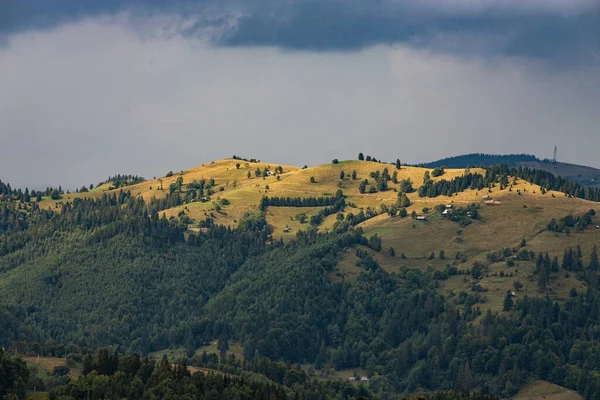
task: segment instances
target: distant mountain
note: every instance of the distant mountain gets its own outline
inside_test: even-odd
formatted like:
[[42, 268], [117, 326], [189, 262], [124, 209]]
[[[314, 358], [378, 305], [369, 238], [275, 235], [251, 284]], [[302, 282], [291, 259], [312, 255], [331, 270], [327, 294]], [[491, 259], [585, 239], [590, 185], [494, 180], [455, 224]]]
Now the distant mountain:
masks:
[[454, 156], [431, 162], [422, 164], [424, 166], [430, 168], [445, 166], [449, 168], [462, 168], [480, 166], [498, 165], [505, 164], [511, 167], [518, 166], [518, 163], [525, 162], [540, 162], [541, 160], [534, 155], [524, 154], [519, 154], [499, 155], [479, 153], [473, 153], [464, 155]]
[[560, 162], [555, 163], [547, 159], [542, 160], [533, 155], [523, 154], [496, 155], [480, 153], [475, 153], [451, 157], [419, 165], [424, 167], [433, 168], [443, 166], [450, 168], [460, 168], [497, 165], [505, 164], [511, 167], [519, 167], [543, 170], [579, 183], [584, 186], [599, 186], [600, 182], [600, 169], [592, 167]]

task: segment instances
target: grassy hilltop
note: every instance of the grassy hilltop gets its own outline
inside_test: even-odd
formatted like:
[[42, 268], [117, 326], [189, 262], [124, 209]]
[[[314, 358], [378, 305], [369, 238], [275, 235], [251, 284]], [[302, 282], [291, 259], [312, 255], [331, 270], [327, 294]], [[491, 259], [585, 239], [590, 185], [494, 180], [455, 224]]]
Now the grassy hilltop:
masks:
[[[364, 230], [366, 238], [376, 234], [382, 239], [382, 252], [369, 250], [388, 272], [398, 272], [404, 267], [411, 267], [443, 269], [447, 264], [458, 264], [458, 268], [469, 268], [475, 260], [489, 265], [488, 272], [479, 283], [487, 292], [487, 307], [500, 311], [505, 292], [513, 289], [516, 280], [523, 285], [522, 293], [542, 295], [533, 276], [535, 261], [524, 261], [511, 268], [503, 262], [489, 263], [486, 258], [488, 253], [507, 247], [518, 247], [524, 239], [529, 252], [549, 252], [550, 256], [561, 256], [565, 248], [580, 246], [586, 254], [600, 241], [600, 231], [592, 224], [582, 232], [569, 234], [548, 232], [545, 227], [552, 220], [571, 214], [582, 214], [591, 209], [599, 209], [597, 203], [566, 196], [561, 192], [544, 191], [538, 186], [519, 178], [507, 188], [494, 187], [490, 190], [467, 190], [450, 196], [420, 197], [417, 192], [406, 193], [412, 205], [405, 207], [409, 215], [414, 212], [426, 217], [426, 221], [395, 217], [380, 212], [382, 206], [390, 207], [397, 202], [400, 185], [389, 181], [387, 190], [374, 193], [359, 193], [359, 182], [368, 179], [368, 187], [376, 185], [371, 173], [388, 169], [390, 175], [396, 173], [398, 182], [409, 179], [416, 190], [422, 183], [425, 173], [433, 174], [433, 168], [403, 166], [398, 170], [395, 165], [366, 161], [350, 160], [304, 168], [260, 162], [251, 162], [235, 159], [225, 159], [111, 191], [126, 190], [147, 200], [166, 196], [170, 186], [182, 180], [181, 192], [189, 191], [194, 182], [214, 180], [213, 193], [204, 197], [206, 201], [196, 200], [162, 211], [169, 218], [189, 217], [191, 230], [196, 231], [197, 222], [210, 218], [217, 224], [235, 226], [245, 213], [257, 211], [262, 197], [313, 197], [332, 196], [341, 189], [350, 205], [344, 213], [372, 209], [380, 214], [358, 225]], [[324, 207], [268, 207], [265, 212], [275, 238], [294, 239], [298, 230], [306, 230], [310, 225], [295, 218], [300, 213], [306, 213], [308, 219]], [[442, 216], [434, 207], [441, 205], [464, 207], [472, 204], [479, 206], [479, 219], [464, 227]], [[582, 284], [573, 277], [558, 276], [549, 284], [548, 293], [556, 298], [566, 298], [572, 287], [582, 291]], [[78, 197], [98, 197], [111, 192], [109, 182], [87, 193], [66, 194], [59, 202], [44, 198], [40, 205], [51, 208]], [[357, 276], [356, 257], [347, 253], [332, 277], [338, 280]], [[446, 295], [471, 288], [472, 281], [458, 274], [444, 282]], [[465, 169], [445, 169], [442, 175], [430, 178], [434, 181], [449, 180], [465, 175]], [[326, 216], [319, 229], [327, 231], [335, 223], [337, 214]], [[486, 205], [486, 195], [502, 204]], [[483, 169], [469, 169], [469, 173], [485, 174]], [[464, 261], [454, 259], [456, 254], [465, 254]], [[398, 254], [388, 255], [390, 246]], [[446, 254], [442, 261], [439, 256], [441, 250]], [[264, 170], [270, 171], [268, 175], [262, 176]]]

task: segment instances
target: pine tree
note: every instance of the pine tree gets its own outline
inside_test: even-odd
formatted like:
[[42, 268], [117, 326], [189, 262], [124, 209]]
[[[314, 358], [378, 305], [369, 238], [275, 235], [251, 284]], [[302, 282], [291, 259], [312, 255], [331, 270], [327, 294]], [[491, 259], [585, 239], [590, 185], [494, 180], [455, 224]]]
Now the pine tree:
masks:
[[364, 156], [362, 152], [360, 154], [359, 152], [358, 159], [358, 160], [363, 161], [364, 161]]
[[510, 290], [506, 292], [505, 298], [503, 304], [503, 311], [509, 311], [511, 310], [513, 305], [512, 294]]
[[553, 259], [551, 269], [553, 272], [557, 272], [559, 269], [559, 263], [558, 258], [556, 255]]
[[536, 273], [536, 274], [541, 272], [543, 267], [544, 259], [543, 254], [540, 252], [538, 255], [536, 262], [536, 267], [534, 272]]
[[578, 245], [577, 248], [577, 256], [576, 260], [577, 270], [583, 270], [583, 258], [582, 251], [580, 245]]
[[321, 344], [319, 352], [315, 360], [315, 368], [317, 369], [321, 369], [327, 358], [327, 350], [324, 339]]
[[598, 246], [594, 245], [591, 252], [590, 261], [588, 268], [588, 269], [593, 271], [597, 271], [599, 266], [598, 263], [598, 258], [597, 247]]
[[470, 393], [471, 389], [471, 380], [472, 380], [470, 368], [468, 360], [464, 365], [459, 368], [458, 378], [456, 388], [458, 392], [465, 393]]

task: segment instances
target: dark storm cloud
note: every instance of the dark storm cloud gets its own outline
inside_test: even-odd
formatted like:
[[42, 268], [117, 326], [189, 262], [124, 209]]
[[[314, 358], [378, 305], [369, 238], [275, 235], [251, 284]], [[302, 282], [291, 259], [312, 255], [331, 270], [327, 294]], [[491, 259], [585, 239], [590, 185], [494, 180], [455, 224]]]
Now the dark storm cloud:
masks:
[[235, 154], [281, 164], [314, 165], [336, 158], [354, 158], [359, 151], [384, 159], [415, 163], [468, 152], [531, 153], [546, 157], [558, 144], [561, 160], [598, 166], [597, 149], [600, 145], [600, 59], [596, 53], [598, 2], [589, 0], [490, 0], [338, 1], [243, 1], [162, 2], [0, 0], [0, 179], [20, 187], [53, 185], [74, 188], [121, 173], [157, 176]]
[[86, 17], [129, 11], [135, 16], [162, 13], [172, 13], [196, 21], [185, 29], [185, 33], [192, 36], [204, 36], [209, 28], [212, 44], [226, 46], [277, 46], [282, 48], [320, 51], [353, 50], [380, 44], [405, 44], [456, 53], [482, 53], [537, 57], [564, 62], [588, 61], [592, 57], [596, 57], [600, 48], [600, 0], [536, 0], [518, 1], [448, 0], [441, 2], [430, 0], [276, 0], [219, 1], [209, 0], [168, 2], [155, 0], [113, 0], [91, 1], [67, 0], [5, 0], [0, 18], [0, 33], [8, 34], [29, 29], [50, 28]]
[[[537, 9], [523, 9], [515, 3], [514, 10], [488, 8], [469, 10], [469, 6], [444, 12], [417, 6], [413, 2], [357, 1], [352, 2], [307, 0], [293, 3], [290, 8], [282, 10], [281, 14], [269, 12], [268, 6], [253, 14], [240, 18], [236, 30], [222, 41], [230, 45], [274, 45], [299, 49], [336, 50], [350, 50], [378, 44], [407, 43], [416, 46], [434, 46], [448, 51], [471, 52], [475, 49], [489, 53], [562, 59], [569, 58], [588, 58], [597, 49], [600, 42], [600, 9], [596, 6], [587, 5], [586, 12], [573, 11], [568, 13], [559, 7], [541, 7]], [[470, 43], [487, 38], [503, 38], [490, 46], [473, 48]], [[440, 36], [455, 37], [452, 43], [439, 41]]]

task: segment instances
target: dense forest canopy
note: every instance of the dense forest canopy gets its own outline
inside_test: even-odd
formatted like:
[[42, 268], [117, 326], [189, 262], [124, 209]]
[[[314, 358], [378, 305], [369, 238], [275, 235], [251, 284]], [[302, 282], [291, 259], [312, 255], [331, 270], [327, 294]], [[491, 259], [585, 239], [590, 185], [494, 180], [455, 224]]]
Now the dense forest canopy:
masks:
[[421, 164], [420, 165], [429, 168], [433, 168], [445, 166], [449, 168], [461, 168], [481, 166], [489, 166], [506, 164], [511, 167], [518, 166], [517, 163], [522, 162], [541, 161], [536, 156], [527, 154], [516, 154], [500, 155], [480, 153], [471, 153], [473, 154], [468, 154], [450, 157], [435, 161]]

